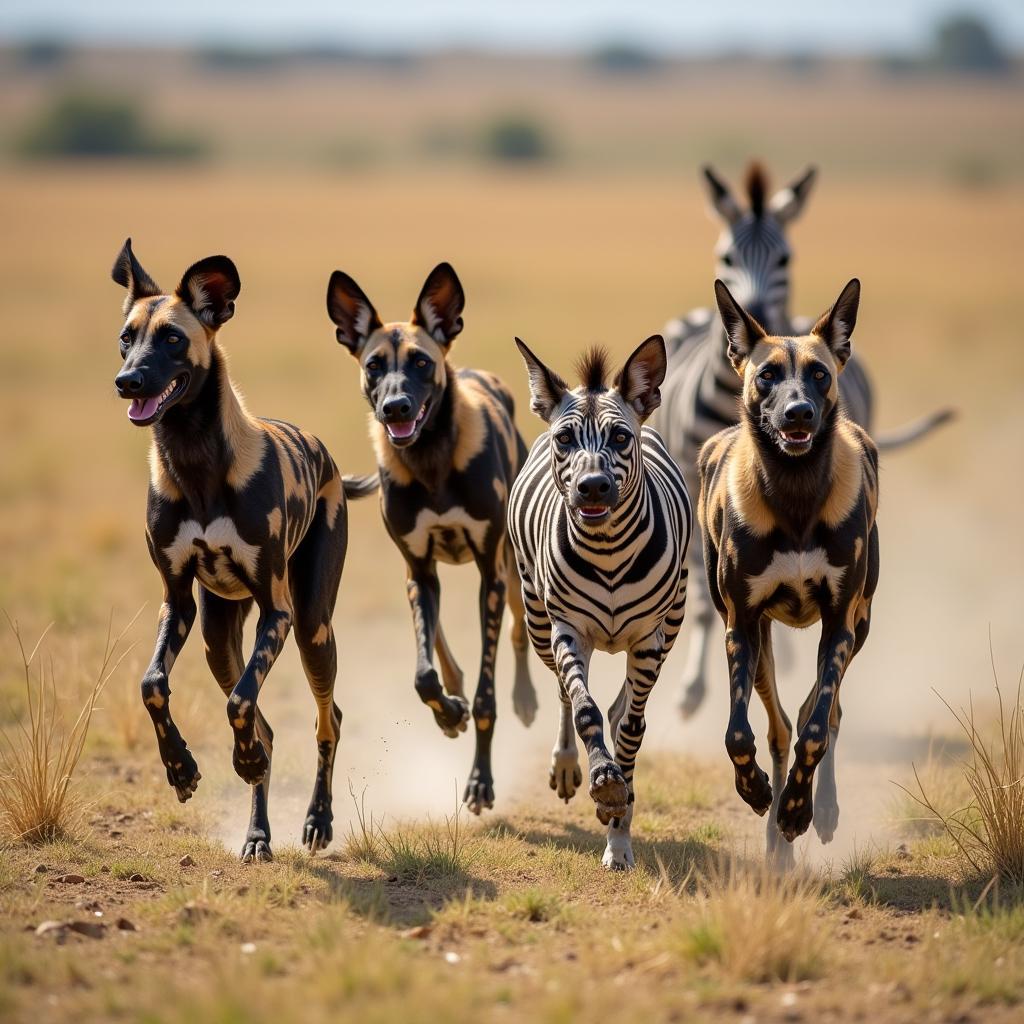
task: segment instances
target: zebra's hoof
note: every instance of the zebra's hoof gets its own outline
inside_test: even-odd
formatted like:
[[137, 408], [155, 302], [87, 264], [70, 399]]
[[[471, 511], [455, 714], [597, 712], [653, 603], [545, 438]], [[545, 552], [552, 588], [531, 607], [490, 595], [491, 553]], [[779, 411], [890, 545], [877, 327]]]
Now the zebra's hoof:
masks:
[[582, 773], [579, 763], [577, 747], [553, 750], [549, 779], [550, 788], [555, 791], [559, 798], [568, 803], [582, 784]]
[[597, 816], [601, 823], [606, 825], [614, 818], [624, 817], [627, 811], [628, 791], [621, 769], [613, 760], [598, 764], [591, 769], [590, 787], [589, 792], [595, 803]]

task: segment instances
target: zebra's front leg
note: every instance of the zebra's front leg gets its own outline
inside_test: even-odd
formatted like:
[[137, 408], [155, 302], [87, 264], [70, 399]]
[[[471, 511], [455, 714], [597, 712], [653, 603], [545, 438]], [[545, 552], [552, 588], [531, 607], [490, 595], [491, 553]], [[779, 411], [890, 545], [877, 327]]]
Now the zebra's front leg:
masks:
[[609, 752], [605, 743], [603, 718], [588, 689], [588, 670], [592, 649], [591, 644], [570, 628], [557, 624], [553, 628], [552, 648], [559, 680], [570, 700], [575, 729], [586, 748], [589, 764], [589, 794], [595, 802], [597, 817], [606, 826], [613, 818], [626, 815], [628, 793], [623, 772]]
[[628, 792], [626, 813], [609, 822], [606, 848], [603, 858], [603, 865], [610, 870], [628, 870], [635, 866], [630, 830], [635, 803], [634, 780], [635, 761], [645, 732], [645, 708], [650, 693], [658, 678], [666, 654], [658, 634], [654, 634], [630, 650], [628, 655], [626, 680], [613, 710], [613, 723], [616, 762], [622, 770]]
[[499, 634], [505, 605], [506, 585], [503, 575], [495, 565], [481, 564], [480, 610], [482, 637], [480, 673], [472, 711], [474, 721], [476, 744], [473, 766], [464, 793], [464, 802], [471, 813], [478, 814], [485, 808], [492, 808], [494, 803], [494, 788], [491, 761], [491, 751], [496, 716], [495, 667]]

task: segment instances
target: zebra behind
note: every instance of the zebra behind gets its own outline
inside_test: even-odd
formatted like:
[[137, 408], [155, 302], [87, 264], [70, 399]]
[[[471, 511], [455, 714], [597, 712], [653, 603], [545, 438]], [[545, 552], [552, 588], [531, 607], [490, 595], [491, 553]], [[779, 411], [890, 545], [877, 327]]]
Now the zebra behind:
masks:
[[[584, 741], [589, 764], [588, 786], [599, 820], [609, 828], [604, 867], [622, 871], [635, 865], [629, 830], [633, 814], [635, 761], [645, 731], [645, 705], [683, 621], [687, 585], [686, 552], [691, 532], [692, 512], [685, 481], [658, 434], [643, 424], [658, 406], [667, 361], [662, 336], [653, 336], [637, 348], [609, 386], [606, 353], [595, 348], [578, 364], [583, 384], [573, 390], [517, 339], [529, 373], [532, 408], [550, 427], [535, 443], [510, 495], [508, 525], [520, 572], [530, 640], [540, 658], [557, 676], [562, 708], [548, 781], [559, 797], [568, 802], [582, 782], [575, 733]], [[606, 746], [603, 717], [588, 689], [589, 661], [594, 650], [627, 653], [626, 678], [608, 714], [613, 753]]]
[[[710, 166], [703, 170], [710, 208], [723, 227], [715, 248], [716, 274], [750, 315], [773, 336], [807, 335], [813, 320], [789, 315], [789, 301], [791, 250], [786, 237], [787, 226], [802, 214], [817, 174], [813, 166], [784, 188], [771, 195], [766, 173], [756, 162], [749, 166], [745, 183], [748, 205], [744, 208]], [[727, 338], [719, 314], [703, 308], [667, 324], [665, 332], [669, 355], [662, 404], [654, 422], [681, 467], [692, 494], [699, 488], [697, 458], [703, 444], [720, 430], [738, 423], [741, 382], [727, 357]], [[701, 543], [694, 543], [689, 551], [693, 578], [690, 601], [691, 639], [682, 679], [680, 709], [687, 718], [699, 709], [706, 693], [705, 662], [715, 616], [706, 584]], [[862, 364], [855, 356], [849, 359], [839, 383], [845, 414], [870, 433], [873, 415], [872, 387]], [[951, 410], [940, 410], [875, 441], [879, 450], [892, 450], [916, 440], [953, 416]]]

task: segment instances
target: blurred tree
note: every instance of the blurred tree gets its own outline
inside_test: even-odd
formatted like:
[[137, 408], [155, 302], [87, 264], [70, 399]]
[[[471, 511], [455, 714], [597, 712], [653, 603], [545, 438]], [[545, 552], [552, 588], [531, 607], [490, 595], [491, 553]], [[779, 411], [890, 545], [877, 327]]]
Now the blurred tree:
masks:
[[538, 162], [551, 159], [554, 153], [544, 128], [531, 117], [524, 115], [501, 115], [484, 129], [482, 148], [485, 156], [498, 162]]
[[123, 98], [78, 92], [73, 92], [58, 97], [29, 124], [22, 136], [17, 150], [25, 157], [158, 157], [172, 159], [193, 159], [205, 154], [205, 146], [195, 137], [163, 134], [157, 135], [147, 130], [140, 104]]
[[649, 51], [637, 46], [625, 43], [611, 43], [597, 49], [589, 56], [588, 63], [595, 69], [601, 72], [636, 74], [644, 74], [660, 69], [662, 61]]
[[1010, 63], [1006, 54], [998, 44], [992, 31], [984, 20], [974, 13], [964, 12], [951, 15], [937, 25], [934, 46], [934, 60], [939, 69], [962, 72], [1003, 73], [1009, 69]]

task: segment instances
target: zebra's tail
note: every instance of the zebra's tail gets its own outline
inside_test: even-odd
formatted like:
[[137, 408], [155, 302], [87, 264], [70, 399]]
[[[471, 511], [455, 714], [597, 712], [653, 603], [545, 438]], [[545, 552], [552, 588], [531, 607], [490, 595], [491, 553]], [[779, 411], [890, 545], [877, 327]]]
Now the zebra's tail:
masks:
[[380, 484], [379, 474], [375, 473], [370, 475], [360, 476], [347, 475], [342, 477], [345, 496], [350, 499], [358, 499], [366, 497], [377, 491]]
[[956, 410], [945, 407], [904, 426], [887, 433], [877, 436], [874, 440], [879, 451], [890, 451], [898, 449], [915, 442], [956, 417]]

